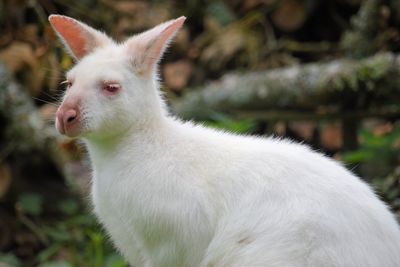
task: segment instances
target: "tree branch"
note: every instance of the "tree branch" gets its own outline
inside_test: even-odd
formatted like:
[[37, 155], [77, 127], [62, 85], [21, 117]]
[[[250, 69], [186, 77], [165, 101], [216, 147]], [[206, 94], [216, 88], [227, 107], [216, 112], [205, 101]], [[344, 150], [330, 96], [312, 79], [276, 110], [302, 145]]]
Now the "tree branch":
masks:
[[325, 63], [314, 63], [273, 70], [245, 73], [236, 73], [223, 76], [221, 80], [189, 92], [180, 99], [173, 102], [171, 107], [173, 112], [186, 118], [209, 119], [220, 113], [270, 113], [273, 117], [280, 112], [298, 114], [317, 114], [321, 117], [344, 113], [358, 115], [352, 111], [356, 109], [360, 116], [377, 115], [395, 116], [399, 114], [398, 104], [400, 100], [400, 56], [390, 53], [383, 53], [361, 60], [340, 59]]

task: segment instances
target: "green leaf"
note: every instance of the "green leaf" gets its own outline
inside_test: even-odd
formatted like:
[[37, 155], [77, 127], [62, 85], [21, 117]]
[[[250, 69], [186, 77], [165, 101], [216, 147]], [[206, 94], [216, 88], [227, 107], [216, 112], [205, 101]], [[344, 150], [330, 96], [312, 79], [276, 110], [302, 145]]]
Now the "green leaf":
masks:
[[56, 226], [58, 227], [52, 228], [45, 228], [45, 232], [50, 238], [53, 242], [66, 242], [71, 240], [72, 238], [71, 234], [66, 228], [65, 230], [65, 226], [61, 224], [60, 224]]
[[206, 9], [207, 14], [217, 20], [221, 26], [225, 26], [230, 23], [234, 21], [236, 19], [235, 16], [234, 12], [225, 3], [221, 1], [212, 1], [207, 7], [207, 11]]
[[47, 261], [60, 250], [61, 246], [61, 244], [57, 243], [40, 252], [38, 256], [37, 255], [37, 260], [42, 263], [46, 261]]
[[94, 244], [98, 245], [103, 243], [104, 239], [105, 239], [104, 235], [100, 232], [96, 232], [91, 230], [87, 232], [87, 234], [93, 243]]
[[24, 193], [19, 196], [19, 203], [20, 203], [23, 210], [25, 212], [28, 214], [36, 216], [40, 215], [42, 213], [43, 197], [40, 195], [36, 193]]
[[230, 131], [237, 133], [249, 133], [255, 127], [255, 123], [253, 121], [247, 120], [240, 120], [225, 119], [221, 120], [208, 122], [205, 122], [206, 125], [214, 128], [227, 130]]
[[38, 266], [41, 267], [73, 267], [73, 265], [65, 261], [51, 261], [53, 262], [44, 263]]
[[349, 152], [343, 155], [343, 160], [348, 163], [353, 164], [363, 162], [370, 160], [371, 160], [374, 158], [374, 154], [372, 151], [364, 150], [366, 149], [362, 150], [360, 148], [360, 150]]
[[8, 253], [9, 254], [4, 254], [0, 253], [0, 266], [3, 266], [4, 263], [7, 266], [14, 267], [18, 267], [20, 266], [20, 262], [16, 256]]
[[58, 207], [60, 211], [67, 215], [73, 215], [77, 213], [79, 209], [79, 206], [77, 201], [72, 199], [65, 199], [58, 203]]
[[116, 254], [112, 254], [108, 256], [107, 255], [105, 262], [105, 267], [127, 267], [127, 264], [121, 256]]

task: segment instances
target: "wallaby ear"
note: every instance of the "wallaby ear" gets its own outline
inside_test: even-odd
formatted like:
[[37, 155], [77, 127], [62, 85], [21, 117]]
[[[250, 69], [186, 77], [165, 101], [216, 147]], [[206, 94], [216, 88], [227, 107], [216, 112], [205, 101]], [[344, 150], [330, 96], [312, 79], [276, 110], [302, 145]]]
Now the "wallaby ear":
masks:
[[113, 41], [103, 33], [94, 29], [91, 27], [83, 23], [69, 17], [60, 15], [49, 15], [49, 21], [55, 31], [60, 38], [63, 42], [68, 51], [77, 61], [97, 48], [113, 43]]
[[150, 74], [162, 56], [165, 50], [172, 39], [176, 33], [182, 26], [187, 17], [182, 16], [176, 19], [168, 21], [157, 26], [136, 36], [132, 37], [126, 41], [125, 45], [136, 69], [140, 74]]

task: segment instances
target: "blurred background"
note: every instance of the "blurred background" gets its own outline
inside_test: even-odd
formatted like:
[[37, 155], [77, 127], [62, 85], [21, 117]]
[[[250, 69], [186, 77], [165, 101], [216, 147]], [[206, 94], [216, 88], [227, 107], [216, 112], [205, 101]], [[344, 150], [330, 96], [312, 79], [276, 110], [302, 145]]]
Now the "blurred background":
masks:
[[81, 267], [122, 267], [127, 265], [112, 248], [106, 236], [91, 214], [88, 193], [90, 170], [84, 147], [78, 142], [58, 136], [53, 126], [54, 114], [64, 89], [60, 84], [66, 71], [74, 65], [71, 58], [66, 54], [47, 21], [48, 14], [56, 13], [71, 16], [108, 33], [115, 39], [120, 40], [170, 19], [185, 15], [188, 19], [161, 63], [162, 86], [172, 113], [180, 117], [200, 121], [208, 126], [253, 135], [272, 135], [289, 138], [308, 144], [318, 151], [341, 161], [375, 188], [380, 197], [387, 202], [399, 217], [400, 210], [400, 0], [214, 0], [189, 0], [185, 1], [167, 0], [138, 1], [134, 0], [88, 0], [78, 1], [56, 0], [1, 0], [0, 8], [0, 266]]

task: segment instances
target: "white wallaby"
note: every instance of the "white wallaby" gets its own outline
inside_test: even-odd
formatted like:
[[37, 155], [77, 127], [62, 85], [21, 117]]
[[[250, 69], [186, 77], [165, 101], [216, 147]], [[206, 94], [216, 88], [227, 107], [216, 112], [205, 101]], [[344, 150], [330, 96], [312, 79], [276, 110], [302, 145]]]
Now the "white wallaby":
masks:
[[132, 37], [121, 43], [116, 43], [104, 34], [79, 21], [61, 15], [51, 15], [49, 21], [77, 63], [67, 74], [67, 89], [56, 116], [56, 127], [61, 134], [82, 138], [87, 146], [93, 169], [92, 196], [95, 213], [109, 234], [115, 245], [132, 266], [161, 267], [252, 267], [256, 266], [281, 267], [323, 266], [364, 267], [400, 267], [400, 231], [395, 219], [383, 202], [378, 199], [369, 186], [338, 163], [302, 145], [288, 141], [271, 138], [244, 136], [218, 131], [188, 122], [183, 122], [169, 115], [159, 91], [157, 64], [171, 39], [184, 22], [185, 16], [166, 22], [148, 31]]

